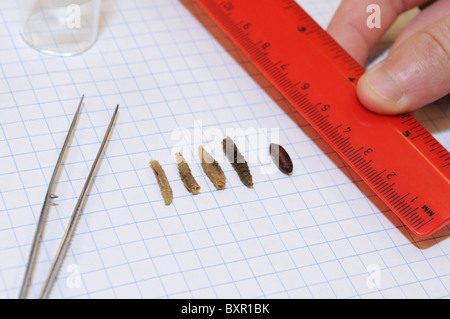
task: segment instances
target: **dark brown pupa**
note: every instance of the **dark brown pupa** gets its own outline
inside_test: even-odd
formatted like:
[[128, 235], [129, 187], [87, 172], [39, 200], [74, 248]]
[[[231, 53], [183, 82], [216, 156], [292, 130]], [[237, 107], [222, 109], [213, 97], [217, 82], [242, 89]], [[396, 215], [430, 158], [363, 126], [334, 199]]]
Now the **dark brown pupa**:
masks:
[[161, 166], [159, 162], [155, 160], [151, 160], [150, 165], [154, 173], [158, 183], [163, 198], [166, 206], [170, 205], [172, 203], [173, 197], [173, 193], [165, 173]]
[[237, 147], [233, 141], [230, 137], [225, 137], [222, 142], [223, 146], [223, 150], [227, 158], [237, 173], [242, 183], [249, 188], [253, 188], [253, 182], [249, 167], [243, 155], [239, 151]]
[[217, 190], [221, 190], [225, 188], [226, 184], [226, 178], [223, 171], [215, 159], [207, 152], [206, 152], [202, 146], [199, 146], [198, 151], [199, 149], [199, 156], [201, 161], [201, 165], [205, 173], [211, 181]]
[[275, 164], [283, 174], [292, 175], [293, 169], [293, 164], [291, 159], [289, 155], [283, 147], [277, 144], [273, 143], [271, 143], [269, 149], [270, 154]]
[[191, 170], [189, 166], [184, 158], [181, 153], [175, 153], [178, 166], [180, 177], [183, 182], [184, 185], [187, 190], [194, 195], [198, 194], [200, 191], [200, 187], [193, 176]]

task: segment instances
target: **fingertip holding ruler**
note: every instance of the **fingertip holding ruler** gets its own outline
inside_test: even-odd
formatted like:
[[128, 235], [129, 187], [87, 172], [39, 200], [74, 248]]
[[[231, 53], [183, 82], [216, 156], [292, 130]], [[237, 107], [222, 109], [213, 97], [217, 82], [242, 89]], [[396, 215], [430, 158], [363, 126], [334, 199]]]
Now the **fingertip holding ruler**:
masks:
[[293, 0], [196, 0], [208, 14], [297, 110], [405, 224], [417, 236], [427, 236], [446, 225], [450, 219], [450, 153], [410, 114], [391, 116], [376, 114], [365, 109], [360, 103], [356, 94], [356, 83], [365, 70], [342, 48]]

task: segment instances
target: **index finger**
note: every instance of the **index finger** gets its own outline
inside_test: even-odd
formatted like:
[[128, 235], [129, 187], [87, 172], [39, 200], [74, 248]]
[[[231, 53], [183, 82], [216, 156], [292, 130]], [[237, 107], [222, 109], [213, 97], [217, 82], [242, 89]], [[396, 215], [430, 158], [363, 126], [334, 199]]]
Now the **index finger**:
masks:
[[[363, 65], [367, 58], [370, 50], [395, 21], [400, 14], [412, 8], [427, 2], [427, 0], [343, 0], [330, 23], [327, 30], [332, 37], [356, 60]], [[378, 5], [380, 10], [380, 16], [381, 24], [379, 28], [370, 28], [367, 23], [367, 19], [371, 14], [368, 10], [369, 5]]]

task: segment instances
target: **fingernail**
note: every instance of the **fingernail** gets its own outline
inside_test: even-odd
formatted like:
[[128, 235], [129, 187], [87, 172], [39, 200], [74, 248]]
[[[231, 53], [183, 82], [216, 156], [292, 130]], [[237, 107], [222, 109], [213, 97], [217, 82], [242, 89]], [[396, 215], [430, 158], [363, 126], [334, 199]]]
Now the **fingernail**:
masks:
[[377, 94], [381, 97], [387, 100], [390, 100], [396, 103], [403, 97], [403, 92], [400, 87], [398, 83], [395, 79], [391, 74], [383, 65], [379, 65], [368, 71], [367, 78], [368, 83]]

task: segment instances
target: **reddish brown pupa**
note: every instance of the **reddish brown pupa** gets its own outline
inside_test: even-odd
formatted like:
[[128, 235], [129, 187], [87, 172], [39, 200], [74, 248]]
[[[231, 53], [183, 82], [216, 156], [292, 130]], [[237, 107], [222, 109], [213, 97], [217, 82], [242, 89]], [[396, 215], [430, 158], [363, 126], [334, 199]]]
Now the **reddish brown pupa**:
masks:
[[269, 149], [270, 154], [274, 162], [281, 172], [282, 172], [288, 175], [292, 175], [293, 169], [293, 164], [291, 159], [289, 155], [283, 147], [277, 144], [273, 143], [271, 143]]

